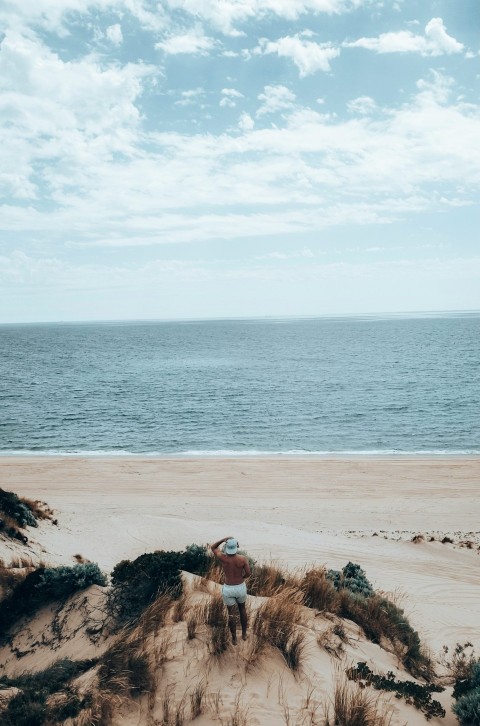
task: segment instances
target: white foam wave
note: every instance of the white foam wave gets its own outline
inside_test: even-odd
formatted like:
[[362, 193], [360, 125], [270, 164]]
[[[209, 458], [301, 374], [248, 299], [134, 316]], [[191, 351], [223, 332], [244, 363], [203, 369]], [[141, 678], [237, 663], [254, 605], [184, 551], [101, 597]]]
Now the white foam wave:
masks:
[[143, 452], [123, 450], [64, 450], [60, 449], [38, 450], [0, 450], [0, 456], [25, 457], [48, 457], [52, 456], [71, 457], [119, 457], [158, 458], [209, 458], [274, 457], [372, 457], [395, 456], [475, 456], [480, 455], [480, 449], [434, 449], [412, 450], [407, 451], [395, 449], [348, 450], [321, 450], [311, 451], [303, 449], [281, 450], [261, 450], [253, 449], [237, 450], [229, 449], [207, 450], [187, 450], [174, 452], [156, 451], [147, 451]]

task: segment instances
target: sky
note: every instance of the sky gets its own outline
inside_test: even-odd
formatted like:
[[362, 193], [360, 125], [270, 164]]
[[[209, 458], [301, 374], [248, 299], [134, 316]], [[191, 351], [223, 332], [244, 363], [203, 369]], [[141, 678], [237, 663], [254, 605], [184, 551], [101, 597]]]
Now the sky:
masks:
[[480, 2], [474, 0], [41, 0], [0, 0], [0, 322], [323, 315], [388, 312], [480, 309], [479, 187], [480, 183]]

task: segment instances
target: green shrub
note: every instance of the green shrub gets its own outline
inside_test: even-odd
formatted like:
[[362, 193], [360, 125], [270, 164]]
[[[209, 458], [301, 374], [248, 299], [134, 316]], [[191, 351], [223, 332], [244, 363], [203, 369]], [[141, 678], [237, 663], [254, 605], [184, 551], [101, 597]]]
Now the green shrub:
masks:
[[338, 590], [344, 588], [355, 594], [361, 595], [365, 597], [369, 597], [373, 595], [374, 591], [371, 584], [368, 580], [364, 571], [358, 564], [349, 562], [343, 567], [342, 571], [330, 570], [327, 573], [327, 578], [331, 580], [334, 586]]
[[480, 687], [478, 687], [461, 696], [453, 706], [452, 709], [462, 725], [469, 726], [476, 726], [480, 725]]
[[205, 576], [208, 571], [211, 564], [212, 558], [206, 546], [193, 544], [187, 546], [185, 550], [182, 554], [182, 562], [181, 569], [194, 574]]
[[107, 582], [105, 576], [94, 562], [93, 563], [77, 564], [71, 567], [63, 566], [55, 568], [51, 567], [41, 567], [28, 574], [24, 580], [20, 582], [9, 597], [0, 603], [0, 620], [5, 631], [17, 620], [21, 617], [32, 614], [42, 607], [53, 602], [64, 600], [74, 593], [93, 584], [105, 586]]
[[480, 687], [480, 659], [469, 664], [468, 672], [465, 673], [465, 677], [456, 679], [452, 695], [455, 699], [459, 699], [461, 696], [470, 691]]
[[132, 561], [124, 560], [117, 564], [112, 572], [112, 588], [109, 594], [108, 603], [109, 610], [119, 625], [123, 625], [133, 621], [162, 593], [169, 592], [174, 599], [182, 594], [182, 583], [180, 572], [184, 564], [183, 553], [171, 551], [158, 551], [153, 553], [144, 554]]
[[26, 503], [22, 502], [18, 496], [14, 493], [0, 489], [0, 511], [15, 521], [18, 526], [22, 528], [28, 526], [37, 527], [37, 521], [32, 511]]

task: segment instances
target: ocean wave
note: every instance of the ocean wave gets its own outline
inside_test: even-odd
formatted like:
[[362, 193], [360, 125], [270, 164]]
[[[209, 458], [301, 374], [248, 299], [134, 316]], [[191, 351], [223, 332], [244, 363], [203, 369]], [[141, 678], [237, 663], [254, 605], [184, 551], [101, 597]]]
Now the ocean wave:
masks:
[[480, 449], [433, 449], [411, 450], [387, 449], [352, 450], [307, 450], [303, 449], [281, 450], [259, 450], [255, 449], [241, 450], [226, 449], [210, 450], [154, 451], [100, 450], [86, 450], [78, 449], [74, 450], [62, 449], [34, 450], [0, 449], [0, 457], [36, 457], [49, 457], [53, 456], [70, 457], [125, 457], [148, 458], [199, 458], [286, 457], [300, 458], [305, 457], [345, 457], [422, 456], [475, 456], [480, 455]]

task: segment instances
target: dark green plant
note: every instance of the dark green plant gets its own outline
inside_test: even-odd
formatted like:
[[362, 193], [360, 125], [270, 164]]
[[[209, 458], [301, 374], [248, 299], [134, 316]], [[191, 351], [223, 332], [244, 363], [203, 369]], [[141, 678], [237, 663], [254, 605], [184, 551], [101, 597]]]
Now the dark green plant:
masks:
[[196, 544], [192, 544], [187, 546], [185, 550], [182, 554], [182, 562], [181, 569], [194, 574], [205, 576], [208, 571], [211, 564], [212, 558], [206, 546]]
[[[67, 684], [74, 678], [89, 670], [96, 664], [96, 660], [73, 661], [69, 659], [62, 659], [46, 669], [37, 673], [23, 675], [16, 678], [0, 677], [0, 688], [15, 687], [20, 689], [20, 693], [12, 698], [0, 716], [0, 726], [41, 726], [48, 722], [61, 722], [65, 719], [63, 708], [68, 708], [72, 714], [77, 715], [81, 709], [87, 704], [75, 694], [69, 691]], [[50, 696], [67, 689], [68, 697], [63, 706], [48, 708], [47, 701]]]
[[19, 527], [23, 528], [27, 526], [37, 527], [38, 525], [33, 512], [26, 502], [21, 501], [19, 497], [15, 493], [6, 491], [0, 488], [0, 512], [14, 520]]
[[93, 584], [105, 586], [108, 582], [96, 563], [86, 563], [84, 564], [77, 564], [71, 567], [64, 566], [58, 567], [41, 567], [30, 573], [17, 586], [9, 597], [0, 603], [0, 621], [3, 627], [3, 635], [13, 623], [21, 617], [32, 614], [42, 607], [53, 602], [66, 600], [72, 594]]
[[[452, 708], [452, 710], [458, 718], [461, 724], [467, 726], [476, 726], [480, 725], [480, 660], [476, 660], [472, 657], [464, 659], [461, 675], [456, 679], [452, 694], [456, 701]], [[461, 656], [466, 648], [457, 645], [456, 654]]]
[[182, 583], [180, 572], [184, 564], [183, 553], [171, 551], [158, 551], [153, 553], [144, 554], [132, 561], [124, 560], [116, 565], [111, 575], [112, 585], [108, 600], [108, 608], [119, 625], [135, 621], [142, 612], [162, 593], [169, 592], [174, 599], [182, 594]]
[[476, 726], [480, 725], [480, 687], [472, 690], [466, 693], [459, 698], [457, 702], [453, 705], [452, 710], [458, 718], [462, 726]]
[[443, 692], [444, 688], [433, 684], [421, 685], [412, 681], [396, 681], [393, 672], [389, 671], [386, 675], [373, 673], [365, 662], [359, 662], [355, 668], [353, 667], [346, 670], [346, 674], [349, 679], [358, 682], [362, 685], [368, 685], [373, 687], [378, 690], [393, 692], [400, 698], [404, 698], [407, 702], [424, 713], [426, 720], [429, 720], [434, 717], [444, 718], [446, 713], [440, 703], [432, 698], [432, 692]]
[[331, 580], [334, 586], [338, 590], [344, 588], [353, 593], [361, 595], [365, 597], [369, 597], [373, 595], [374, 591], [371, 584], [368, 580], [364, 571], [358, 564], [349, 562], [343, 567], [342, 571], [330, 570], [327, 573], [327, 578]]

